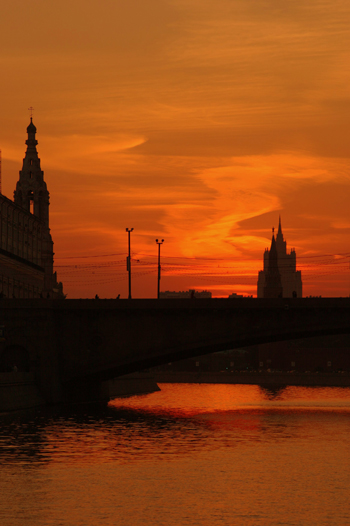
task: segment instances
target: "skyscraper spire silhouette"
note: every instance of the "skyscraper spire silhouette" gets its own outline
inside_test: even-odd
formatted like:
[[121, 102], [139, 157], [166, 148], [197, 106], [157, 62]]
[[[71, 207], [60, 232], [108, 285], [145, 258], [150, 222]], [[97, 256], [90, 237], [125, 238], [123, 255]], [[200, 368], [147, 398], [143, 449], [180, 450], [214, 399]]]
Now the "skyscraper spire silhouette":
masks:
[[[257, 293], [258, 297], [302, 297], [302, 289], [301, 272], [296, 270], [296, 254], [293, 248], [289, 254], [287, 252], [287, 244], [282, 233], [281, 218], [279, 215], [279, 224], [276, 239], [273, 232], [270, 250], [266, 249], [264, 255], [264, 270], [259, 272], [257, 288]], [[277, 271], [280, 276], [278, 281]]]
[[264, 294], [263, 298], [271, 298], [282, 297], [283, 293], [283, 290], [281, 282], [281, 278], [278, 266], [278, 257], [275, 238], [274, 235], [274, 228], [273, 231], [271, 245], [268, 257], [269, 262], [265, 277]]

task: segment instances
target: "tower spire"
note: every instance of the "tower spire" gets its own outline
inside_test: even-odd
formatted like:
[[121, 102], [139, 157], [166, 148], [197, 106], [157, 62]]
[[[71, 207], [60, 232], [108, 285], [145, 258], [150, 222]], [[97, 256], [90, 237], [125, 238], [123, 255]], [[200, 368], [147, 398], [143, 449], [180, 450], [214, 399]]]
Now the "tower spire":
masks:
[[[27, 147], [23, 161], [22, 169], [19, 173], [20, 176], [14, 194], [14, 199], [15, 203], [21, 206], [29, 212], [31, 212], [49, 226], [49, 194], [46, 183], [44, 180], [44, 172], [41, 170], [40, 161], [36, 147], [38, 143], [36, 139], [36, 129], [31, 115], [30, 122], [27, 128], [28, 139], [25, 142]], [[29, 108], [32, 112], [33, 108]]]
[[273, 233], [272, 237], [271, 246], [268, 257], [268, 267], [265, 278], [264, 295], [265, 298], [275, 298], [282, 297], [283, 293], [283, 290], [281, 282], [281, 278], [278, 266], [278, 256], [275, 238], [273, 228]]
[[302, 297], [302, 287], [301, 272], [296, 270], [296, 254], [294, 249], [289, 253], [287, 253], [287, 244], [283, 236], [281, 224], [281, 216], [279, 215], [278, 231], [276, 237], [273, 228], [271, 245], [270, 250], [266, 249], [264, 253], [264, 270], [259, 272], [258, 283], [258, 297], [287, 297]]
[[278, 254], [280, 258], [281, 259], [286, 253], [287, 248], [282, 231], [281, 222], [281, 217], [279, 214], [279, 222], [278, 231], [276, 237], [276, 245]]

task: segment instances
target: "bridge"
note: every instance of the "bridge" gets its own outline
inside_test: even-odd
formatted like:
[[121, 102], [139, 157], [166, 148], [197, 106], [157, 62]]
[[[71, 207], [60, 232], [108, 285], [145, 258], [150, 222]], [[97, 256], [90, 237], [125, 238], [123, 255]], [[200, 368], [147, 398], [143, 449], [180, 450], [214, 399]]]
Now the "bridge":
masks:
[[333, 334], [345, 334], [350, 332], [350, 298], [312, 298], [268, 299], [239, 298], [235, 299], [177, 299], [101, 300], [0, 299], [0, 371], [9, 370], [13, 367], [34, 372], [46, 401], [54, 403], [74, 395], [74, 391], [96, 392], [103, 381], [125, 374], [173, 361], [219, 351], [249, 346], [262, 343]]

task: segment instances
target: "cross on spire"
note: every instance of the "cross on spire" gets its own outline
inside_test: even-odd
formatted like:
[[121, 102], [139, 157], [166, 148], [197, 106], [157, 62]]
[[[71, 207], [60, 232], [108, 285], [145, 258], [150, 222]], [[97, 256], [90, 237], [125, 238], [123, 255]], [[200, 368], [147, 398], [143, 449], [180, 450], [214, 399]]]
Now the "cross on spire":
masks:
[[32, 121], [33, 113], [34, 108], [32, 106], [29, 108], [28, 109], [30, 112], [30, 117]]

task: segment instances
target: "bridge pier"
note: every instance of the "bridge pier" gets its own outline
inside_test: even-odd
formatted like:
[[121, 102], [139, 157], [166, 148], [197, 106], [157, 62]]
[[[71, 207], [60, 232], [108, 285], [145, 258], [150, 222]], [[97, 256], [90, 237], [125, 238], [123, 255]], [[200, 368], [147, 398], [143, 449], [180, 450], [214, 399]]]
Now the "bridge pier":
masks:
[[107, 402], [110, 400], [108, 383], [96, 380], [91, 380], [81, 379], [73, 382], [65, 383], [62, 387], [62, 402], [67, 403], [75, 403], [98, 402], [98, 401]]

